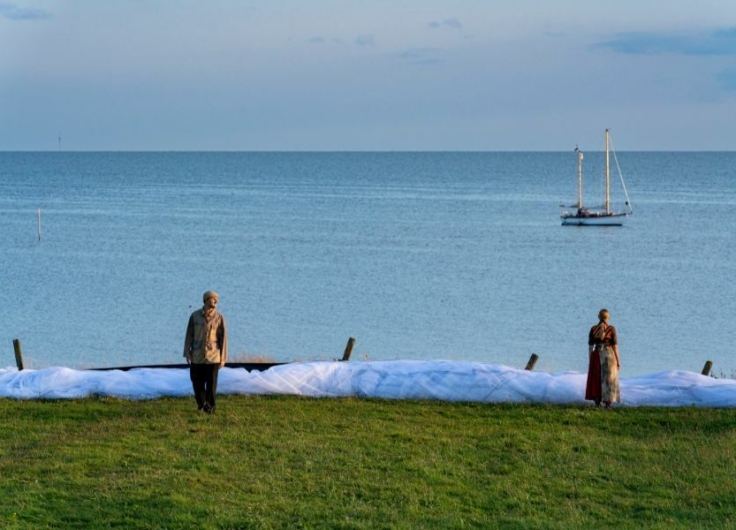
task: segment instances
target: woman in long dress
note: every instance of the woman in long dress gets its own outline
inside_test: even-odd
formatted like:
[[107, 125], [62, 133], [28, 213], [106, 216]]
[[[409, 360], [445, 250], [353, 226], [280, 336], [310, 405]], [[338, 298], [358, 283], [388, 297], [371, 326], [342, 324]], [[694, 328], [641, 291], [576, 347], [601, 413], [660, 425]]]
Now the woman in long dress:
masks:
[[616, 328], [608, 323], [610, 315], [606, 309], [602, 309], [598, 314], [599, 322], [590, 329], [588, 342], [589, 348], [589, 365], [585, 399], [594, 401], [597, 407], [603, 402], [607, 409], [611, 409], [611, 404], [620, 402], [619, 372], [620, 366]]

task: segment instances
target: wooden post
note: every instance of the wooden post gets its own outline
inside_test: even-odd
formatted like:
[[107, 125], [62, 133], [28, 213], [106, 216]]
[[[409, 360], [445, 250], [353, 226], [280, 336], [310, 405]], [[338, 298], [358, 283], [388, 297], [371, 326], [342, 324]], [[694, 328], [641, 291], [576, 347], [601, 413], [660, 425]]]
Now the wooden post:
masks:
[[21, 345], [19, 339], [14, 339], [13, 342], [15, 354], [16, 362], [19, 371], [23, 371], [23, 365]]
[[712, 361], [706, 361], [702, 371], [702, 375], [708, 376], [709, 375], [713, 364]]
[[525, 370], [529, 371], [533, 370], [534, 367], [539, 357], [537, 354], [533, 353], [530, 358], [525, 368]]
[[350, 357], [356, 339], [351, 337], [350, 337], [347, 343], [344, 353], [343, 357], [340, 361], [348, 361]]
[[38, 240], [41, 241], [41, 209], [39, 208], [37, 213], [38, 215]]

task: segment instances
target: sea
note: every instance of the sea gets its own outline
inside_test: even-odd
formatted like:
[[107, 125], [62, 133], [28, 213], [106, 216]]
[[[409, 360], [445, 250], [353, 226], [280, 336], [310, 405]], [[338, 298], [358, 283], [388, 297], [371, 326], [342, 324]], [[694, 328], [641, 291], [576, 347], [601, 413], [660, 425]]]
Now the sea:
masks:
[[[674, 370], [699, 371], [711, 360], [715, 377], [732, 377], [736, 369], [735, 320], [736, 307], [736, 152], [623, 152], [616, 155], [611, 190], [614, 208], [623, 208], [622, 175], [633, 212], [624, 227], [562, 227], [559, 213], [577, 202], [577, 156], [571, 152], [65, 152], [0, 152], [0, 304], [4, 315], [0, 335], [0, 366], [15, 366], [13, 339], [20, 341], [25, 369], [65, 366], [77, 369], [181, 363], [187, 317], [202, 305], [202, 292], [216, 289], [227, 324], [231, 361], [291, 362], [341, 359], [349, 339], [356, 339], [350, 360], [447, 360], [491, 363], [524, 368], [533, 353], [539, 356], [534, 370], [555, 373], [587, 370], [587, 334], [601, 308], [607, 308], [618, 331], [622, 377]], [[596, 207], [603, 200], [603, 152], [584, 153], [583, 201]]]

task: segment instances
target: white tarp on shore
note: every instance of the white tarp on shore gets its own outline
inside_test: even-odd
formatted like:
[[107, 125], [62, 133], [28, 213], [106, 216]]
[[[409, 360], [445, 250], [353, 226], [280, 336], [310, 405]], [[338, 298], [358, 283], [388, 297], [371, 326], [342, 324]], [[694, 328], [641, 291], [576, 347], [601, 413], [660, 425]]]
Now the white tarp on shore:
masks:
[[[369, 397], [393, 399], [429, 399], [451, 401], [570, 404], [584, 404], [586, 374], [571, 372], [553, 374], [521, 370], [495, 364], [443, 361], [379, 361], [373, 362], [316, 362], [292, 363], [273, 367], [262, 372], [227, 367], [220, 371], [217, 394], [246, 394], [255, 395], [278, 394], [318, 397]], [[188, 369], [145, 368], [122, 371], [76, 370], [60, 367], [38, 370], [0, 369], [0, 397], [20, 399], [49, 399], [106, 396], [130, 399], [150, 399], [168, 396], [191, 396], [192, 392]], [[687, 371], [669, 371], [621, 379], [622, 406], [673, 406], [736, 407], [736, 380], [716, 379]]]

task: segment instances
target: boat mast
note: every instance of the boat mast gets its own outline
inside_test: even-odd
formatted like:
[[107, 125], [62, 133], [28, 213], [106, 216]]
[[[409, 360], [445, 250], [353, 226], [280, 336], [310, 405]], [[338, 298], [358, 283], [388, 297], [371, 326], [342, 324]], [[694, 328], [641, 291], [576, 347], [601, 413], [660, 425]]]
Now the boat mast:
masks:
[[578, 210], [582, 209], [583, 204], [582, 201], [582, 165], [583, 155], [582, 151], [579, 150], [577, 151], [578, 155], [578, 205], [577, 203]]
[[606, 213], [609, 214], [610, 212], [610, 174], [609, 151], [609, 129], [605, 129], [605, 166], [606, 188], [606, 195], [605, 199]]

